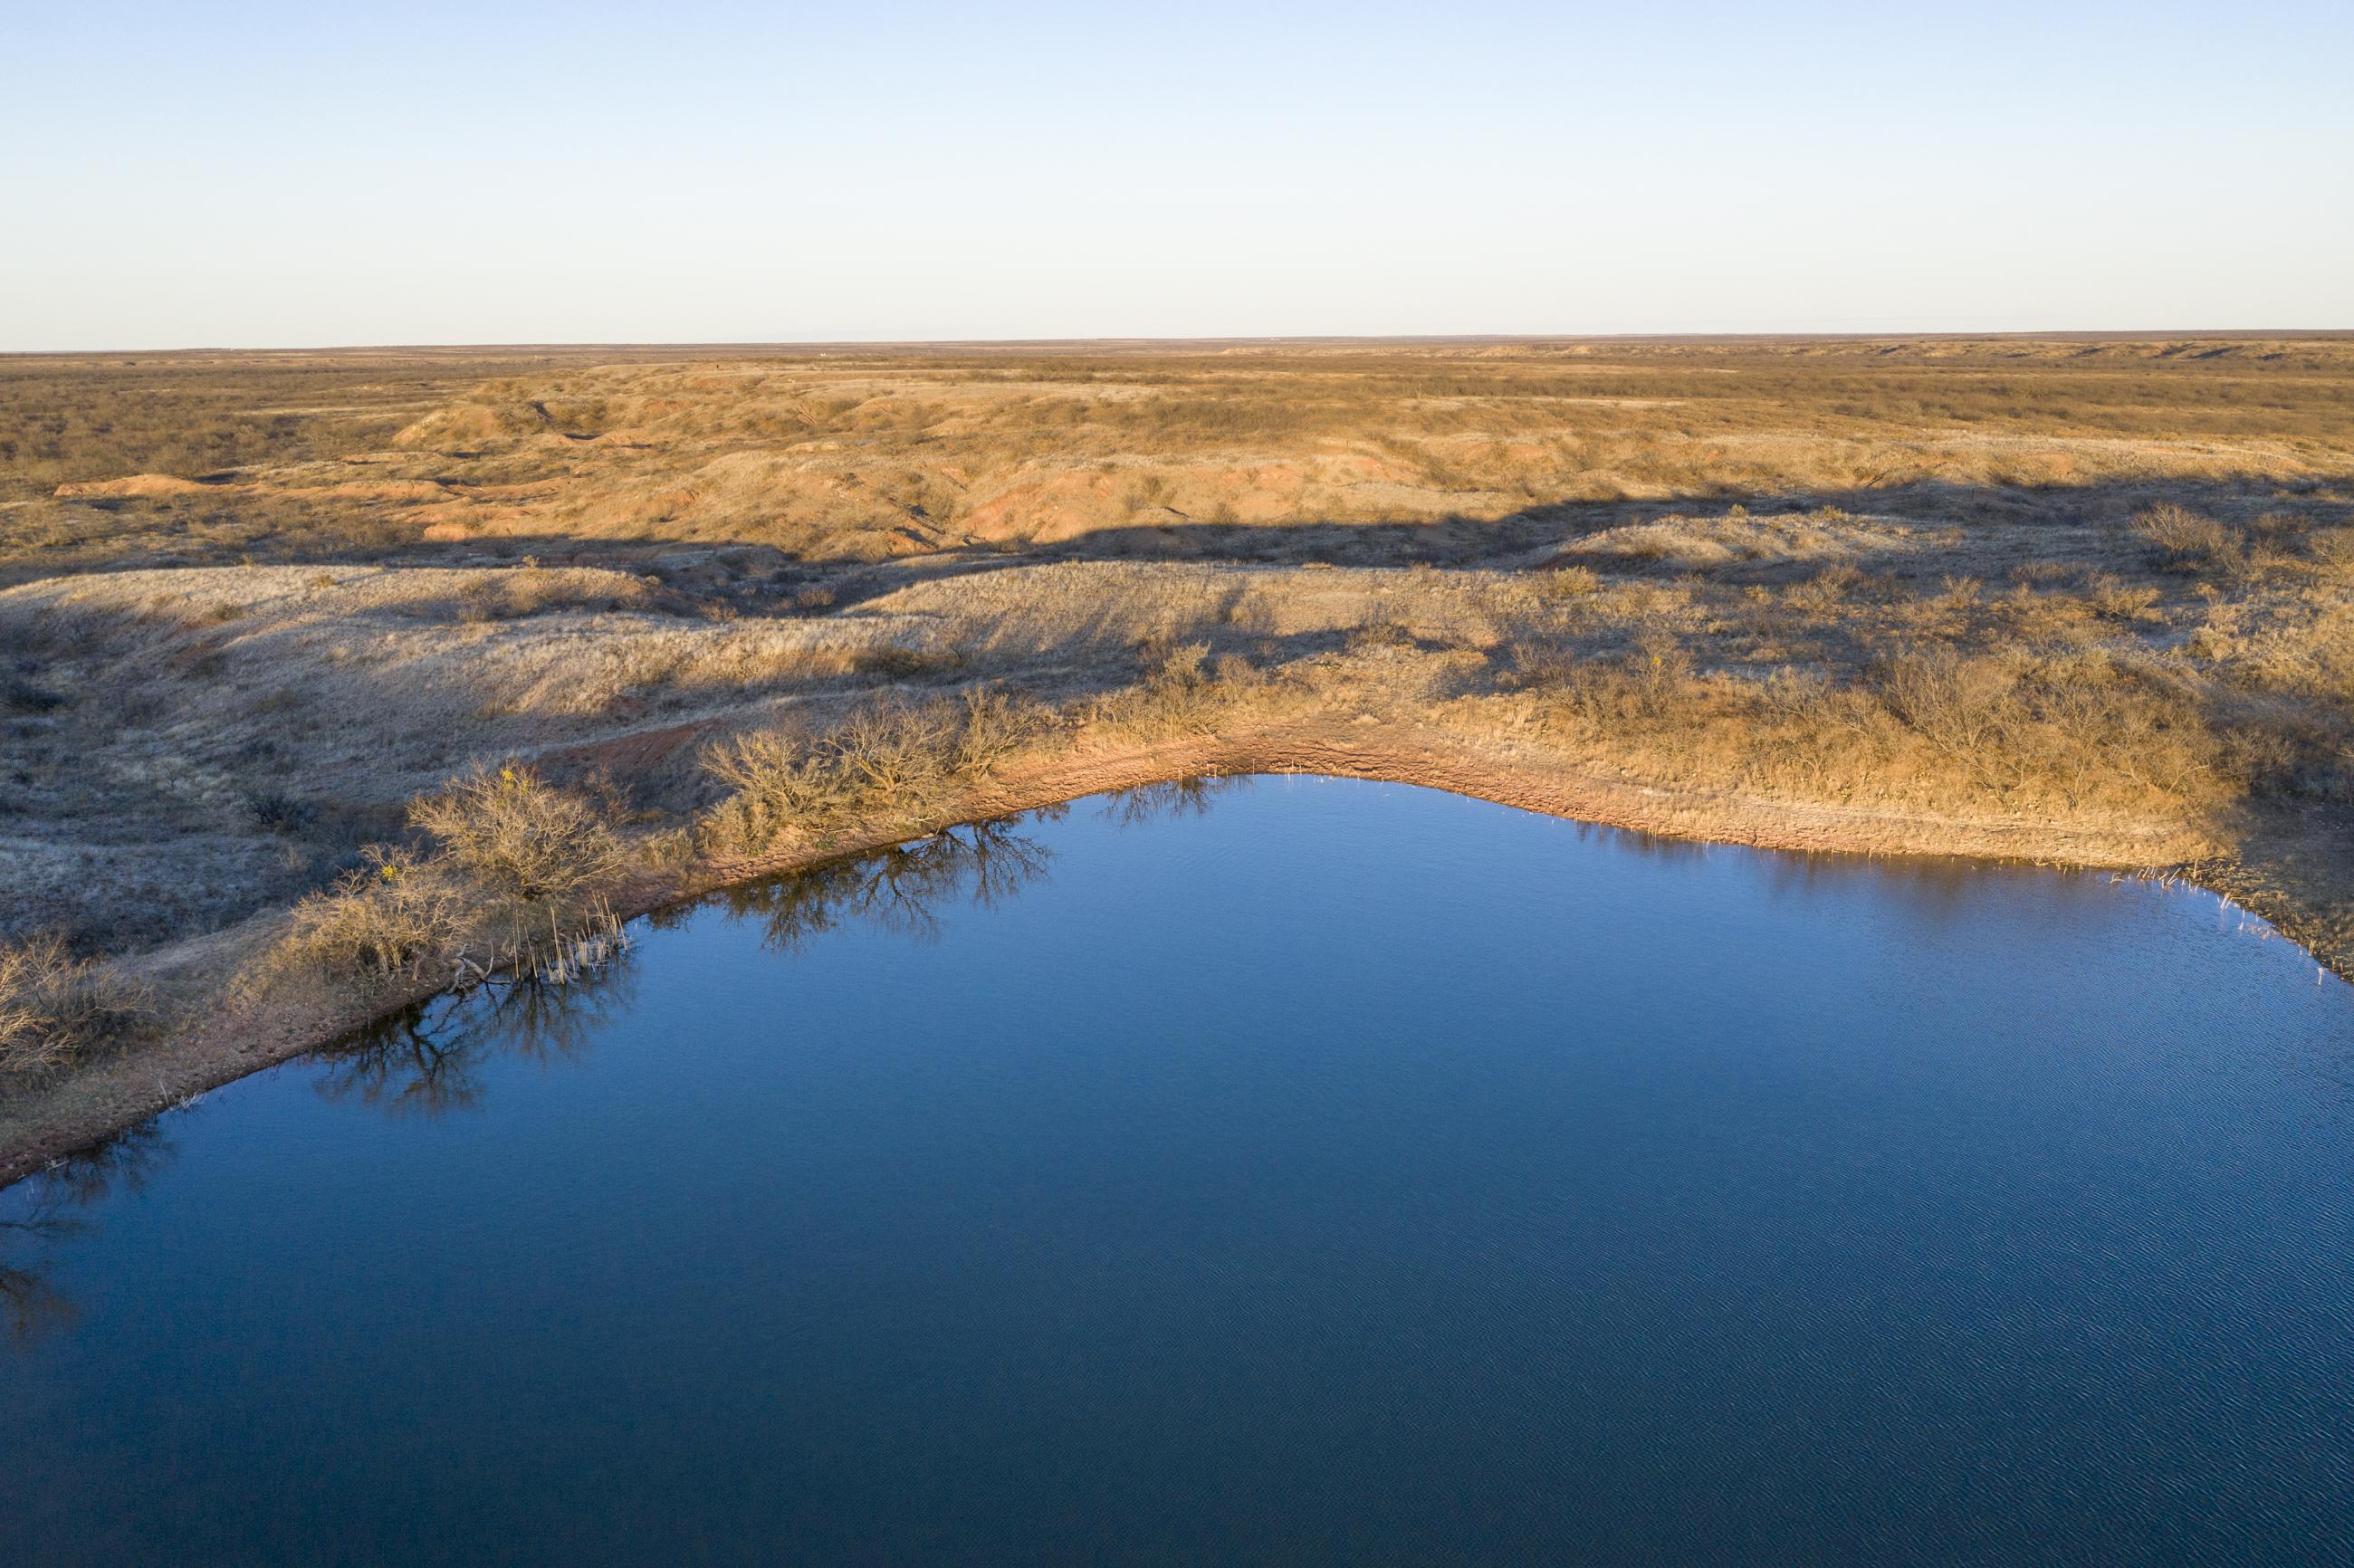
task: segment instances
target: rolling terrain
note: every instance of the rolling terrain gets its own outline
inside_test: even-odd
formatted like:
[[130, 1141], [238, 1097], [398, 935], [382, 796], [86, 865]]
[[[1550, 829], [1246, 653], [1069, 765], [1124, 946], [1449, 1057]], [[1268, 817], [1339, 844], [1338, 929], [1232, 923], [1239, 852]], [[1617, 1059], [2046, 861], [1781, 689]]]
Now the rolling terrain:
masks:
[[2253, 906], [2335, 967], [2354, 961], [2354, 339], [2169, 338], [938, 345], [926, 348], [494, 350], [16, 357], [0, 364], [0, 1172], [45, 1157], [456, 976], [539, 958], [525, 928], [570, 935], [728, 879], [1089, 789], [1208, 770], [1303, 769], [1411, 779], [1659, 832], [1812, 850], [2000, 855], [2195, 876]]

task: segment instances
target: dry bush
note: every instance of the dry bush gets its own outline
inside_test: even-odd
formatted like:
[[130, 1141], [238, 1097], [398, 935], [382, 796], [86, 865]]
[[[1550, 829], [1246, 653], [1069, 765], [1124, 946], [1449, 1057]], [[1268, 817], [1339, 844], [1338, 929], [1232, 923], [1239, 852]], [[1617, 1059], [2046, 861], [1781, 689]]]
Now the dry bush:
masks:
[[888, 644], [858, 652], [853, 666], [858, 673], [876, 674], [892, 681], [917, 680], [952, 673], [965, 667], [966, 656], [953, 650], [928, 650]]
[[1808, 580], [1795, 585], [1787, 590], [1784, 599], [1791, 607], [1808, 615], [1829, 615], [1837, 612], [1850, 593], [1861, 579], [1862, 574], [1857, 567], [1845, 563], [1835, 563], [1822, 568]]
[[2112, 620], [2128, 622], [2163, 619], [2154, 609], [2160, 596], [2158, 589], [2152, 586], [2130, 584], [2110, 573], [2097, 573], [2086, 583], [2085, 599], [2096, 614]]
[[789, 834], [849, 814], [855, 798], [841, 773], [801, 738], [779, 732], [760, 732], [729, 737], [705, 753], [705, 768], [729, 789], [731, 793], [705, 817], [705, 836], [710, 848], [722, 853], [748, 853], [763, 851]]
[[964, 709], [960, 725], [954, 770], [960, 776], [970, 778], [986, 776], [1012, 756], [1041, 736], [1054, 721], [1051, 713], [1025, 694], [992, 684], [968, 687], [962, 695]]
[[1532, 642], [1513, 651], [1519, 685], [1537, 696], [1547, 728], [1593, 757], [1648, 779], [1759, 790], [1784, 798], [1877, 802], [1913, 809], [2160, 812], [2174, 817], [2211, 806], [2246, 786], [2248, 747], [2226, 741], [2203, 694], [2152, 659], [2094, 649], [2039, 655], [2016, 650], [1976, 656], [1931, 643], [1881, 658], [1861, 680], [1840, 680], [1820, 670], [1783, 670], [1762, 681], [1702, 673], [1678, 637], [1653, 625], [1615, 652]]
[[1541, 591], [1549, 597], [1570, 599], [1580, 599], [1592, 597], [1600, 589], [1601, 578], [1592, 567], [1582, 566], [1571, 566], [1546, 570], [1539, 575], [1538, 580]]
[[2099, 632], [2094, 602], [2065, 592], [2039, 593], [2022, 583], [2009, 595], [1997, 601], [1995, 607], [2018, 640], [2029, 644], [2080, 644], [2095, 640]]
[[2232, 575], [2246, 565], [2244, 544], [2239, 532], [2216, 520], [2170, 502], [2154, 505], [2135, 516], [2134, 528], [2163, 569], [2183, 573]]
[[1893, 715], [1931, 747], [1952, 774], [2003, 802], [2134, 808], [2158, 803], [2196, 804], [2211, 797], [2221, 774], [2222, 751], [2198, 695], [2147, 660], [2122, 658], [2101, 650], [2044, 657], [2017, 653], [1969, 656], [1946, 649], [1925, 649], [1893, 656], [1875, 670], [1873, 683]]
[[1394, 619], [1383, 618], [1370, 620], [1348, 630], [1344, 638], [1344, 644], [1351, 652], [1410, 649], [1416, 646], [1416, 639], [1409, 628]]
[[1098, 697], [1087, 708], [1087, 722], [1114, 735], [1147, 740], [1213, 731], [1228, 701], [1241, 692], [1222, 678], [1230, 672], [1209, 665], [1209, 646], [1205, 641], [1182, 644], [1150, 644], [1140, 651], [1146, 673], [1140, 683]]
[[144, 989], [125, 981], [92, 960], [74, 958], [59, 937], [50, 934], [18, 944], [0, 945], [0, 1073], [17, 1073], [67, 1064], [135, 1033], [152, 1012], [152, 1002]]
[[994, 687], [974, 687], [958, 696], [917, 702], [893, 694], [855, 710], [832, 730], [815, 736], [764, 731], [731, 737], [705, 753], [705, 767], [732, 792], [706, 815], [702, 825], [705, 847], [721, 853], [758, 853], [792, 837], [832, 832], [852, 821], [868, 820], [885, 824], [932, 825], [947, 814], [962, 790], [989, 778], [1002, 762], [1035, 738], [1049, 722], [1044, 710], [1019, 694]]
[[1594, 653], [1574, 647], [1538, 645], [1516, 652], [1515, 662], [1521, 683], [1542, 694], [1556, 726], [1591, 739], [1605, 736], [1629, 724], [1650, 726], [1672, 717], [1699, 721], [1713, 708], [1709, 683], [1695, 674], [1691, 654], [1672, 632], [1660, 627], [1640, 628], [1631, 644], [1613, 653]]
[[437, 794], [419, 798], [409, 807], [410, 822], [436, 838], [449, 860], [500, 896], [533, 901], [565, 897], [579, 890], [610, 881], [627, 866], [627, 851], [605, 822], [599, 804], [581, 792], [549, 785], [530, 768], [510, 766], [495, 772], [481, 769], [454, 780]]
[[470, 926], [470, 892], [446, 867], [398, 848], [377, 845], [366, 849], [367, 865], [345, 874], [332, 888], [307, 896], [293, 911], [289, 928], [249, 978], [265, 986], [296, 977], [367, 987], [418, 978], [428, 961], [453, 949]]

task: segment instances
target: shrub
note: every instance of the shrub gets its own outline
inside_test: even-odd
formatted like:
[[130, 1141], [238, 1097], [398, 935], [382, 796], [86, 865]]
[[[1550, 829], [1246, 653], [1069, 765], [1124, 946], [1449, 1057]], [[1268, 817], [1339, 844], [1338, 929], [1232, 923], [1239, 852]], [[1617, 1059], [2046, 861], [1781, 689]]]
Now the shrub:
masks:
[[967, 777], [987, 775], [1011, 756], [1037, 738], [1047, 726], [1049, 716], [1044, 708], [1023, 694], [991, 685], [966, 688], [955, 756], [955, 771]]
[[859, 653], [854, 666], [859, 673], [876, 674], [893, 682], [919, 679], [955, 672], [964, 666], [966, 657], [953, 650], [923, 650], [888, 644]]
[[55, 692], [25, 680], [16, 679], [0, 685], [0, 708], [13, 714], [44, 715], [69, 705], [69, 699]]
[[2112, 574], [2096, 574], [2087, 585], [2086, 597], [2095, 613], [2113, 620], [2130, 621], [2160, 619], [2154, 608], [2159, 597], [2157, 588], [2142, 585], [2128, 585]]
[[2312, 559], [2329, 574], [2339, 575], [2354, 572], [2354, 527], [2338, 526], [2317, 530], [2307, 536], [2307, 548]]
[[452, 947], [467, 924], [467, 895], [443, 868], [400, 849], [376, 844], [364, 852], [367, 864], [341, 877], [332, 888], [307, 896], [293, 911], [288, 933], [262, 960], [262, 978], [274, 979], [290, 973], [366, 984], [416, 977], [427, 959]]
[[1948, 768], [1999, 800], [2053, 796], [2069, 807], [2144, 805], [2155, 795], [2179, 804], [2203, 799], [2217, 776], [2221, 753], [2195, 694], [2144, 661], [2128, 661], [2097, 650], [2040, 659], [2018, 654], [1970, 657], [1942, 649], [1903, 652], [1883, 662], [1874, 673], [1877, 689], [1893, 715], [1941, 755]]
[[1598, 592], [1602, 582], [1598, 575], [1591, 567], [1571, 566], [1551, 569], [1541, 573], [1538, 579], [1541, 588], [1547, 596], [1572, 599], [1588, 598]]
[[2005, 660], [1967, 657], [1945, 649], [1906, 651], [1884, 661], [1875, 672], [1877, 690], [1895, 715], [1940, 752], [1975, 775], [1991, 758], [1994, 741], [2003, 724], [2018, 678], [2017, 669]]
[[1850, 592], [1861, 579], [1861, 571], [1848, 563], [1836, 562], [1819, 570], [1813, 577], [1788, 588], [1786, 593], [1786, 602], [1803, 612], [1813, 614], [1829, 614], [1838, 609]]
[[1174, 645], [1155, 641], [1140, 650], [1146, 673], [1141, 683], [1099, 697], [1089, 706], [1088, 716], [1097, 723], [1145, 739], [1185, 733], [1203, 733], [1212, 729], [1228, 694], [1215, 672], [1207, 667], [1210, 650], [1206, 641]]
[[828, 831], [856, 818], [928, 826], [949, 809], [960, 789], [983, 779], [1045, 726], [1044, 712], [1018, 694], [993, 687], [972, 687], [957, 698], [915, 702], [895, 694], [857, 709], [832, 731], [815, 736], [768, 731], [731, 737], [706, 753], [705, 767], [732, 791], [705, 820], [705, 836], [712, 847], [729, 853], [758, 853], [793, 834]]
[[59, 937], [50, 935], [13, 945], [0, 945], [0, 1072], [20, 1072], [63, 1064], [133, 1032], [151, 1012], [151, 1001], [144, 989], [125, 981], [92, 961], [73, 958]]
[[1372, 620], [1349, 630], [1344, 639], [1346, 647], [1352, 653], [1373, 651], [1410, 649], [1416, 646], [1416, 640], [1408, 628], [1397, 620], [1386, 619]]
[[583, 794], [547, 784], [528, 768], [507, 766], [494, 773], [481, 769], [453, 781], [437, 794], [418, 798], [408, 809], [411, 822], [437, 839], [450, 860], [495, 893], [529, 901], [559, 898], [616, 876], [628, 863], [625, 849], [603, 821], [599, 807]]
[[245, 792], [242, 801], [245, 810], [255, 825], [266, 832], [280, 834], [294, 834], [308, 826], [317, 818], [317, 808], [315, 803], [281, 790], [270, 789], [259, 789]]
[[1705, 685], [1695, 674], [1691, 656], [1673, 633], [1660, 628], [1646, 628], [1630, 645], [1613, 655], [1591, 655], [1573, 647], [1532, 647], [1520, 651], [1515, 661], [1522, 683], [1548, 699], [1554, 718], [1572, 731], [1592, 733], [1634, 721], [1656, 723], [1676, 716], [1700, 717], [1707, 708]]
[[2154, 554], [2159, 565], [2167, 570], [2189, 573], [2230, 572], [2244, 563], [2244, 546], [2239, 534], [2217, 520], [2200, 514], [2174, 503], [2161, 503], [2144, 511], [2134, 519], [2134, 530]]

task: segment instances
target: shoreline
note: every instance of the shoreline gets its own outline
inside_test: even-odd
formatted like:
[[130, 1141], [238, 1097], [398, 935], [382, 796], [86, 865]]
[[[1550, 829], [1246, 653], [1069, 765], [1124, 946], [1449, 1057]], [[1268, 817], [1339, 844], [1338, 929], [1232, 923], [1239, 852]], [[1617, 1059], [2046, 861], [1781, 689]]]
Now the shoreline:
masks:
[[[1988, 863], [2178, 874], [2249, 910], [2342, 975], [2343, 956], [2320, 952], [2306, 932], [2318, 929], [2290, 899], [2236, 872], [2236, 863], [2195, 856], [2191, 836], [2178, 827], [2102, 832], [2006, 818], [1949, 819], [1828, 805], [1796, 805], [1663, 789], [1581, 773], [1543, 749], [1479, 742], [1420, 725], [1363, 720], [1301, 724], [1076, 753], [1018, 769], [963, 800], [949, 825], [990, 820], [1103, 793], [1202, 776], [1313, 775], [1413, 785], [1573, 821], [1669, 838], [1779, 852], [1888, 858], [1950, 857]], [[287, 1062], [446, 989], [425, 984], [336, 1004], [288, 1001], [231, 1010], [129, 1055], [99, 1063], [0, 1108], [0, 1188], [239, 1078]], [[625, 885], [611, 900], [617, 916], [631, 920], [740, 885], [907, 842], [907, 832], [847, 832], [829, 847], [700, 865], [686, 876]]]

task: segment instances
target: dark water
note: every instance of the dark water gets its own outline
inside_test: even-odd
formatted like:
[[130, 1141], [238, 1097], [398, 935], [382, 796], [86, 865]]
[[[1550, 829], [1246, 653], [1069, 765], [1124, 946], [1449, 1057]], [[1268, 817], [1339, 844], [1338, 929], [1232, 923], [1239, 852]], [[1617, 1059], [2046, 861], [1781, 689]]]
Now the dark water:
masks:
[[2354, 1509], [2354, 996], [2208, 895], [2023, 871], [1882, 867], [1652, 844], [1429, 792], [1297, 779], [1079, 807], [673, 920], [597, 987], [442, 1010], [371, 1043], [245, 1081], [82, 1165], [0, 1196], [16, 1348], [0, 1351], [0, 1563], [1438, 1563], [2346, 1561]]

